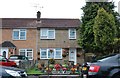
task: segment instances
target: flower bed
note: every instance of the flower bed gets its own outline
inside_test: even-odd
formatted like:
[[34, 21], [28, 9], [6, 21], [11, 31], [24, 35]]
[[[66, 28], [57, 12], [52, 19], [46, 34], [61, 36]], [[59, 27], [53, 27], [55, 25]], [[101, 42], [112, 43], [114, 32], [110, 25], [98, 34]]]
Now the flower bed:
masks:
[[58, 64], [50, 65], [49, 66], [49, 71], [47, 66], [47, 69], [44, 70], [46, 70], [45, 73], [48, 74], [46, 73], [53, 74], [79, 74], [80, 72], [78, 65], [71, 66], [66, 64], [61, 65], [57, 63]]
[[[72, 66], [70, 65], [65, 64], [61, 65], [58, 63], [54, 64], [52, 64], [48, 65], [50, 66], [46, 65], [40, 69], [39, 70], [38, 66], [35, 67], [28, 71], [28, 74], [40, 74], [38, 75], [43, 74], [69, 74], [67, 75], [72, 74], [74, 75], [75, 74], [80, 74], [80, 69], [78, 68], [81, 68], [77, 65]], [[39, 65], [39, 64], [38, 63], [38, 65]]]

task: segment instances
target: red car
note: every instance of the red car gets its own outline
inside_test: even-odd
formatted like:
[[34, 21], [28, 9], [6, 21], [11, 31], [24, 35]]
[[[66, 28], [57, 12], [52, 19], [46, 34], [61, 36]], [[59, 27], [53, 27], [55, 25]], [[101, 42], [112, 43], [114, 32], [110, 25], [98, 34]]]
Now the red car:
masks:
[[14, 61], [10, 61], [6, 58], [0, 55], [0, 65], [5, 66], [16, 67], [17, 66], [15, 62]]

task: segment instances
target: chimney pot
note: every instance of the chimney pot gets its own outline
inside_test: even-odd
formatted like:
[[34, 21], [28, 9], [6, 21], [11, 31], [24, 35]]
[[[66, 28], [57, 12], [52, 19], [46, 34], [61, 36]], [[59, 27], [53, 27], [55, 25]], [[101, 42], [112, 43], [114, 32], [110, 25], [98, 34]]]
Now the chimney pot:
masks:
[[41, 13], [39, 10], [37, 13], [37, 21], [40, 21]]

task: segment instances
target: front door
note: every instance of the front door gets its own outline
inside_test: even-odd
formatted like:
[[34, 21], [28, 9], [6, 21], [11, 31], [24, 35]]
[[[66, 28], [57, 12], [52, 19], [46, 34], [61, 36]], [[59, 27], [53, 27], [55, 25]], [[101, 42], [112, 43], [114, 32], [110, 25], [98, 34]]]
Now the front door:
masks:
[[0, 53], [0, 55], [5, 56], [3, 57], [8, 58], [8, 48], [1, 48]]
[[76, 49], [71, 49], [73, 48], [69, 49], [69, 61], [73, 61], [74, 62], [74, 66], [77, 62], [76, 57]]

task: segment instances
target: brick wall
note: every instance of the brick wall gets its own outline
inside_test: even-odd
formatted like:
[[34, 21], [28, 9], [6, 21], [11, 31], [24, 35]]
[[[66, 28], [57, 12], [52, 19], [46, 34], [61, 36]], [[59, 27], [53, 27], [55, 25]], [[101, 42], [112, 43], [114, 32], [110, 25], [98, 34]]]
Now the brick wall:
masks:
[[[66, 30], [55, 30], [55, 39], [51, 40], [42, 40], [41, 41], [40, 36], [39, 34], [38, 36], [38, 49], [42, 47], [43, 48], [64, 48], [75, 47], [79, 47], [79, 45], [77, 43], [77, 37], [76, 40], [69, 40], [68, 34], [69, 36], [67, 28]], [[40, 30], [38, 30], [39, 33], [40, 34]]]
[[19, 54], [19, 49], [27, 49], [32, 48], [33, 50], [33, 56], [35, 60], [36, 58], [37, 53], [36, 50], [36, 35], [37, 31], [36, 30], [38, 29], [27, 29], [27, 35], [26, 40], [12, 40], [12, 29], [2, 29], [2, 42], [6, 41], [10, 41], [17, 47], [16, 52], [16, 54]]

